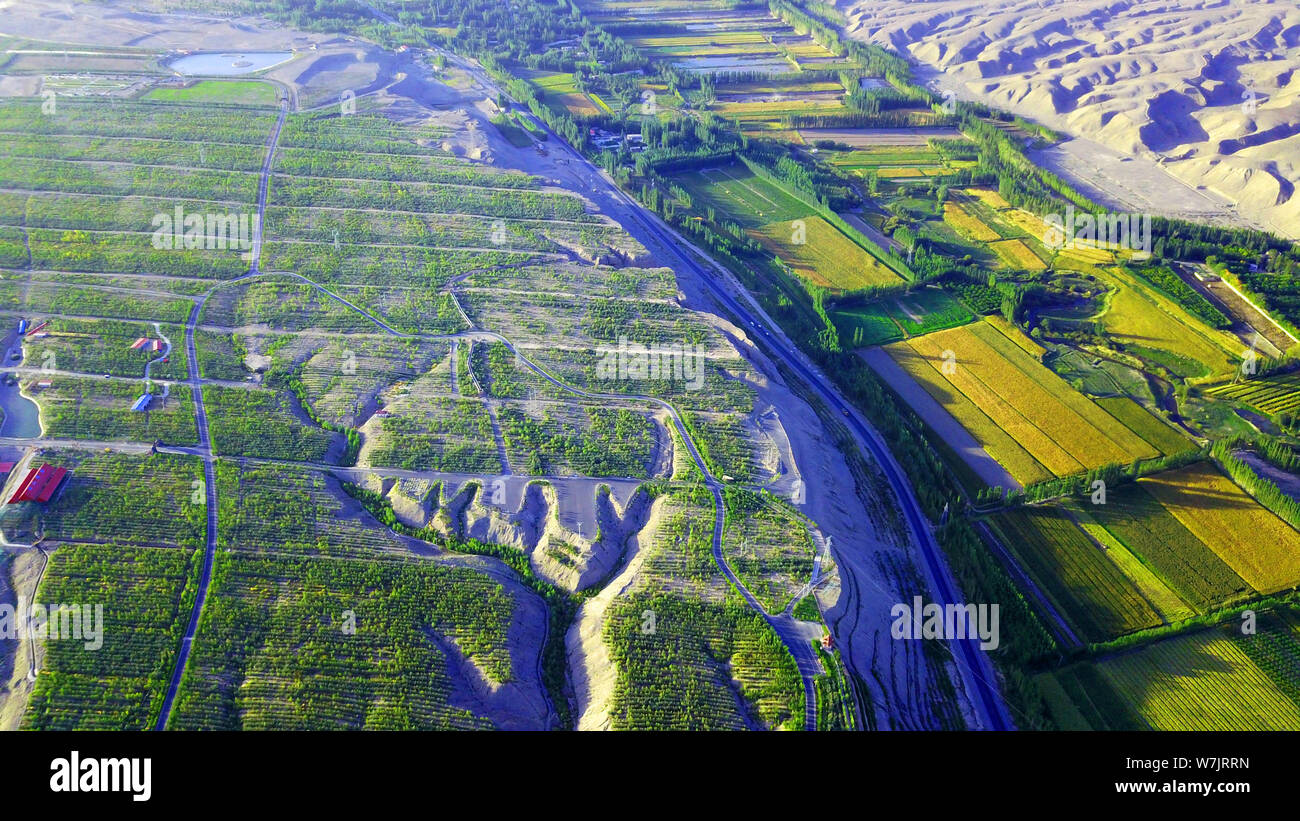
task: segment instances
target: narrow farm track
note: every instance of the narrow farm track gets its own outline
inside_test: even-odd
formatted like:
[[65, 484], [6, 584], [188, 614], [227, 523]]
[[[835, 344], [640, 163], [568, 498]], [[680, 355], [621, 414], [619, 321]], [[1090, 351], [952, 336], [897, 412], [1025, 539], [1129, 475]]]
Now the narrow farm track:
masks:
[[[165, 695], [155, 727], [159, 731], [166, 729], [173, 703], [187, 663], [210, 583], [218, 535], [217, 498], [214, 455], [202, 394], [202, 385], [195, 342], [195, 331], [200, 313], [206, 301], [219, 285], [210, 290], [194, 304], [185, 327], [185, 338], [188, 360], [189, 381], [196, 414], [199, 448], [202, 452], [207, 516], [207, 538], [197, 592], [169, 685]], [[248, 276], [258, 276], [262, 238], [262, 224], [264, 217], [271, 169], [278, 140], [288, 112], [286, 102], [281, 108], [273, 130], [266, 143], [266, 153], [258, 192], [257, 219], [254, 229]]]

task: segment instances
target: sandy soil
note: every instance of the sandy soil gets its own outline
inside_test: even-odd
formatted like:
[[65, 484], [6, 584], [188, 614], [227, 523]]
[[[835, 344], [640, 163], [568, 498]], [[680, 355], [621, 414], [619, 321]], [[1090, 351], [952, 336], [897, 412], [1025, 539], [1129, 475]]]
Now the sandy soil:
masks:
[[571, 682], [576, 700], [577, 730], [604, 730], [610, 727], [609, 708], [617, 677], [617, 671], [602, 637], [607, 609], [615, 599], [630, 588], [647, 556], [642, 548], [653, 543], [663, 520], [664, 498], [649, 506], [644, 525], [640, 530], [627, 534], [624, 561], [616, 576], [607, 583], [597, 595], [583, 603], [566, 636], [566, 649]]
[[0, 33], [42, 41], [99, 46], [132, 47], [164, 51], [176, 49], [217, 50], [230, 49], [235, 42], [241, 50], [277, 50], [308, 47], [311, 43], [331, 39], [328, 35], [298, 32], [271, 21], [257, 18], [223, 19], [204, 16], [171, 14], [163, 15], [131, 10], [128, 4], [93, 4], [71, 0], [4, 0], [0, 5], [3, 16]]
[[[28, 641], [24, 639], [0, 641], [0, 731], [18, 729], [34, 683], [27, 678], [31, 667]], [[16, 608], [20, 599], [25, 605], [30, 602], [37, 582], [46, 560], [39, 550], [29, 549], [18, 551], [6, 548], [0, 558], [0, 604], [6, 604]], [[38, 667], [44, 650], [38, 646], [36, 650]]]
[[[1214, 194], [1236, 206], [1221, 215], [1222, 219], [1242, 218], [1292, 237], [1300, 236], [1300, 200], [1292, 195], [1300, 174], [1300, 77], [1294, 70], [1300, 66], [1300, 6], [1263, 0], [1205, 3], [1192, 0], [1148, 4], [1137, 0], [1084, 0], [1029, 2], [1022, 0], [837, 0], [853, 37], [886, 45], [946, 74], [958, 96], [983, 100], [1092, 142], [1063, 148], [1058, 160], [1066, 168], [1079, 167], [1080, 178], [1113, 195], [1112, 207], [1147, 207], [1156, 212], [1203, 217], [1195, 192]], [[1122, 155], [1146, 159], [1147, 166], [1113, 167], [1096, 143]], [[1192, 190], [1171, 195], [1158, 172], [1165, 169]]]

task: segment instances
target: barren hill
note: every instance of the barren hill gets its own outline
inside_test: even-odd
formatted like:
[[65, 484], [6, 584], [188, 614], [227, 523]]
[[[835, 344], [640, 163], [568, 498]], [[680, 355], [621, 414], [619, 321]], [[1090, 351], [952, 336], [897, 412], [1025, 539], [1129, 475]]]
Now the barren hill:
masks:
[[[1190, 186], [1220, 195], [1252, 222], [1293, 237], [1300, 236], [1300, 200], [1294, 193], [1300, 174], [1300, 10], [1295, 3], [1260, 0], [1167, 0], [838, 0], [853, 37], [887, 45], [942, 73], [938, 83], [963, 98], [979, 99], [1130, 156], [1153, 160]], [[1138, 187], [1113, 166], [1109, 175], [1114, 187]], [[1158, 210], [1164, 191], [1145, 192]], [[1159, 188], [1159, 173], [1143, 185]], [[1113, 198], [1132, 205], [1133, 196]]]

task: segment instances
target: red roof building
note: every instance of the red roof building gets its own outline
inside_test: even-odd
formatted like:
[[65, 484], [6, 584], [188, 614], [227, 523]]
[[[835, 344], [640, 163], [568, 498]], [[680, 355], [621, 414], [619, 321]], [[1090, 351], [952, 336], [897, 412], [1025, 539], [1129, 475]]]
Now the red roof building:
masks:
[[52, 466], [47, 463], [43, 465], [38, 469], [30, 469], [9, 501], [13, 503], [28, 501], [40, 503], [45, 503], [50, 500], [68, 472], [66, 468]]

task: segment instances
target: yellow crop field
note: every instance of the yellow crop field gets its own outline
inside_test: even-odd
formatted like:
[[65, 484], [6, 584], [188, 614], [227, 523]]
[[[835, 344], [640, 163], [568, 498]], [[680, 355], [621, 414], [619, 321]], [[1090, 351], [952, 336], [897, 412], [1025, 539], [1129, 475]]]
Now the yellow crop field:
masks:
[[1233, 482], [1208, 463], [1197, 464], [1140, 480], [1144, 487], [1194, 535], [1207, 545], [1252, 587], [1265, 594], [1289, 588], [1300, 582], [1300, 533], [1258, 503]]
[[1024, 210], [1015, 208], [1010, 208], [999, 213], [999, 217], [1012, 226], [1022, 231], [1037, 240], [1043, 241], [1049, 230], [1048, 225], [1038, 216]]
[[[809, 215], [798, 220], [770, 223], [752, 231], [756, 239], [787, 263], [804, 280], [820, 287], [842, 290], [854, 290], [868, 285], [900, 282], [900, 276], [820, 216]], [[801, 232], [797, 222], [803, 223]]]
[[949, 201], [944, 204], [944, 219], [959, 231], [973, 240], [984, 242], [995, 241], [1001, 238], [998, 233], [965, 210], [959, 204]]
[[[1040, 465], [1060, 477], [1111, 463], [1127, 463], [1136, 458], [1155, 458], [1157, 450], [1041, 364], [1011, 335], [1020, 333], [1010, 328], [1000, 330], [987, 322], [975, 324], [914, 338], [885, 347], [888, 352], [1020, 482], [1031, 482], [1043, 477], [1011, 451], [1013, 461], [1004, 461], [995, 450], [1008, 451], [1001, 437], [988, 435], [988, 421], [1003, 432]], [[918, 366], [917, 357], [930, 366], [928, 371]]]
[[1100, 671], [1156, 730], [1269, 730], [1300, 729], [1300, 709], [1237, 645], [1217, 631], [1211, 630], [1163, 641], [1136, 652], [1125, 653], [1099, 664]]
[[989, 246], [1002, 261], [1011, 269], [1030, 271], [1040, 271], [1046, 269], [1046, 264], [1020, 239], [1009, 239], [989, 243]]
[[[1075, 245], [1069, 248], [1064, 248], [1059, 251], [1055, 259], [1055, 264], [1057, 268], [1065, 270], [1078, 270], [1087, 271], [1098, 266], [1114, 264], [1115, 256], [1112, 251]], [[1046, 235], [1040, 234], [1040, 238]]]
[[933, 388], [933, 367], [927, 359], [904, 343], [885, 348], [897, 364], [940, 403], [947, 412], [957, 420], [992, 458], [1006, 469], [1017, 482], [1028, 484], [1053, 478], [1053, 474], [1041, 464], [1010, 434], [1004, 430], [968, 398], [956, 391], [947, 391], [941, 398]]
[[766, 138], [796, 145], [804, 145], [804, 139], [798, 130], [784, 128], [779, 121], [766, 121], [749, 119], [742, 121], [742, 132], [745, 136]]
[[633, 46], [648, 48], [659, 48], [693, 46], [716, 46], [742, 44], [755, 44], [769, 46], [768, 42], [759, 32], [714, 32], [697, 35], [676, 35], [631, 37], [626, 40]]
[[816, 42], [807, 43], [785, 46], [786, 50], [795, 57], [814, 58], [834, 58], [836, 55], [826, 49]]
[[919, 178], [925, 176], [922, 169], [918, 167], [882, 167], [875, 170], [877, 175], [882, 178], [888, 179], [901, 178]]
[[1010, 208], [1010, 204], [995, 190], [982, 188], [972, 188], [968, 189], [964, 189], [964, 193], [971, 195], [990, 207], [999, 210]]
[[995, 314], [985, 317], [985, 321], [996, 329], [1037, 361], [1041, 361], [1046, 352], [1046, 348], [1022, 332], [1002, 316]]
[[834, 111], [844, 108], [840, 100], [803, 100], [791, 99], [778, 101], [730, 102], [719, 103], [712, 106], [712, 110], [727, 117], [743, 117], [763, 116], [778, 117], [787, 114], [796, 114], [805, 112]]

